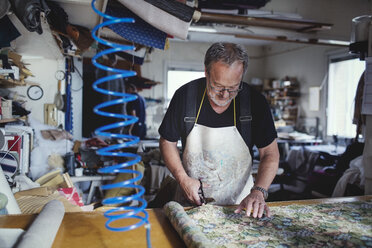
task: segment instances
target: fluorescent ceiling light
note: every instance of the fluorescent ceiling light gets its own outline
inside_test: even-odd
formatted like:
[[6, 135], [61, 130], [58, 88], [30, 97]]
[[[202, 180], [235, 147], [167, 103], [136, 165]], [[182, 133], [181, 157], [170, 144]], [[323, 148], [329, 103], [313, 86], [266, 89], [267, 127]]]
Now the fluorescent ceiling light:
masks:
[[329, 40], [319, 39], [320, 42], [328, 42], [329, 44], [342, 45], [347, 46], [351, 43], [350, 42], [338, 40]]
[[215, 28], [201, 27], [194, 26], [190, 26], [189, 29], [189, 31], [194, 32], [200, 32], [213, 33], [217, 33], [217, 30]]

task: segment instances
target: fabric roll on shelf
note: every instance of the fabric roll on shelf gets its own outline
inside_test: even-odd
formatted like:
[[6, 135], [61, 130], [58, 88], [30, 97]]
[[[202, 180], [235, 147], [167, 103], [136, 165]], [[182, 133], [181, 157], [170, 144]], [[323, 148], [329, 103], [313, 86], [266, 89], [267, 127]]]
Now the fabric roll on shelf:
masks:
[[166, 12], [182, 20], [182, 21], [189, 22], [191, 21], [194, 13], [194, 8], [180, 2], [172, 0], [145, 0], [145, 1]]
[[153, 5], [146, 1], [142, 0], [132, 1], [134, 0], [119, 0], [119, 2], [129, 9], [145, 21], [150, 24], [154, 27], [168, 34], [184, 40], [187, 38], [188, 30], [191, 24], [191, 20], [187, 22], [182, 20], [175, 16]]
[[[142, 19], [143, 17], [139, 15], [130, 9], [120, 3], [110, 2], [107, 6], [105, 13], [108, 15], [114, 16], [122, 18], [132, 18], [136, 21], [133, 23], [119, 23], [106, 26], [119, 35], [127, 40], [132, 41], [139, 44], [160, 49], [165, 49], [166, 45], [167, 33], [166, 33], [151, 25], [146, 21]], [[136, 6], [137, 2], [133, 1]]]

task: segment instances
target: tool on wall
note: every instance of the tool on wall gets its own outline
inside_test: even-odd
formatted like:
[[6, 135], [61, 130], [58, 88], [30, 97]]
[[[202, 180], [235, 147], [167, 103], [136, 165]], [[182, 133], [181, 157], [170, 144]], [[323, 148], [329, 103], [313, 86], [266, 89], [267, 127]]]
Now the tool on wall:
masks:
[[[105, 90], [103, 85], [110, 83], [110, 80], [135, 76], [136, 72], [109, 67], [99, 63], [98, 60], [103, 56], [126, 50], [134, 50], [133, 46], [122, 45], [106, 41], [97, 36], [97, 31], [102, 27], [109, 25], [120, 23], [133, 23], [135, 19], [129, 18], [117, 18], [100, 12], [95, 6], [96, 0], [92, 0], [91, 5], [92, 9], [100, 16], [104, 18], [104, 22], [95, 26], [92, 32], [92, 37], [99, 43], [111, 47], [98, 53], [92, 59], [92, 64], [98, 68], [112, 73], [110, 75], [99, 79], [93, 83], [93, 89], [100, 93], [117, 97], [116, 99], [101, 103], [94, 107], [94, 112], [99, 115], [123, 120], [118, 122], [97, 128], [95, 134], [101, 136], [116, 139], [123, 139], [125, 142], [102, 148], [97, 151], [97, 155], [122, 158], [126, 158], [126, 162], [99, 169], [99, 173], [128, 173], [136, 177], [122, 182], [101, 186], [103, 190], [115, 188], [133, 188], [138, 192], [133, 195], [109, 198], [102, 201], [103, 204], [129, 204], [138, 201], [139, 206], [123, 206], [108, 210], [104, 215], [108, 220], [105, 225], [109, 230], [116, 231], [128, 231], [139, 227], [145, 225], [146, 230], [147, 246], [151, 248], [150, 235], [150, 226], [146, 210], [147, 202], [141, 197], [145, 194], [145, 189], [141, 185], [137, 185], [136, 182], [142, 179], [143, 175], [139, 171], [127, 169], [141, 161], [141, 157], [135, 154], [124, 152], [120, 149], [130, 146], [139, 142], [139, 138], [135, 136], [110, 132], [110, 130], [114, 130], [121, 127], [130, 125], [138, 121], [137, 117], [116, 113], [107, 112], [104, 108], [136, 100], [137, 96], [125, 93]], [[112, 223], [124, 218], [136, 219], [138, 222], [132, 225], [120, 227], [113, 227]]]
[[66, 100], [65, 104], [66, 109], [65, 116], [65, 130], [71, 133], [72, 135], [73, 131], [73, 121], [72, 104], [71, 87], [72, 81], [72, 77], [71, 73], [74, 72], [73, 58], [71, 57], [66, 57], [66, 63], [65, 61], [66, 69], [65, 73], [66, 91]]
[[56, 72], [55, 77], [58, 81], [57, 90], [58, 90], [55, 96], [54, 103], [59, 111], [64, 109], [64, 102], [61, 90], [62, 84], [62, 80], [66, 79], [65, 78], [65, 74], [64, 71], [60, 70]]

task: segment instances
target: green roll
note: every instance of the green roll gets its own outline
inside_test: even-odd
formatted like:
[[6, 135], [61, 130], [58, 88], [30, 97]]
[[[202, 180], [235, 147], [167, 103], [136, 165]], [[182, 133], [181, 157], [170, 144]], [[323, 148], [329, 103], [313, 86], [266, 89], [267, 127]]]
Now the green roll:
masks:
[[0, 210], [6, 207], [7, 203], [8, 203], [8, 199], [6, 195], [2, 193], [0, 193]]

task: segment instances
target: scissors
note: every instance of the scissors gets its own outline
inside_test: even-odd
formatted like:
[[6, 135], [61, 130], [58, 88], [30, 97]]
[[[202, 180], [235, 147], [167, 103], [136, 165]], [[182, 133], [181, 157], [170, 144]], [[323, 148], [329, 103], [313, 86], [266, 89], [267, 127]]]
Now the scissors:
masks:
[[216, 201], [212, 198], [206, 198], [204, 194], [203, 188], [203, 184], [201, 180], [202, 179], [199, 179], [200, 185], [199, 189], [198, 190], [198, 194], [200, 198], [202, 204], [206, 204], [212, 202]]

